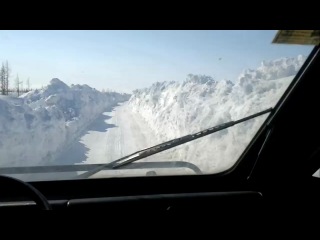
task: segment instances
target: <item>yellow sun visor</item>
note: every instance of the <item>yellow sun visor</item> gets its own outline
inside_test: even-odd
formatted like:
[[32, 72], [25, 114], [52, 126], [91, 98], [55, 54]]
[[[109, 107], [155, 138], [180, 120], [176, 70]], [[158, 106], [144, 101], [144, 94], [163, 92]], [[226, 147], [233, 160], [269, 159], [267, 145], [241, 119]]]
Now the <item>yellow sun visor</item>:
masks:
[[281, 44], [289, 44], [308, 45], [318, 45], [320, 42], [320, 30], [279, 30], [276, 35], [272, 42], [272, 43]]

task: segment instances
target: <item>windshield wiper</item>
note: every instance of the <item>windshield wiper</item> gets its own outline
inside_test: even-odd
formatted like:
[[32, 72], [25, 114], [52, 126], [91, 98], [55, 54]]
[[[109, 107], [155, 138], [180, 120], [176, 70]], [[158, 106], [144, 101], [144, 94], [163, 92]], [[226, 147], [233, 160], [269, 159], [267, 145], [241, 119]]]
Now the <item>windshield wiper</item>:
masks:
[[107, 167], [112, 167], [110, 168], [116, 169], [136, 161], [158, 153], [175, 147], [194, 140], [222, 130], [254, 118], [270, 112], [274, 109], [270, 108], [269, 109], [253, 114], [238, 120], [225, 123], [203, 130], [193, 134], [191, 134], [162, 143], [145, 149], [140, 150], [116, 160], [109, 163], [103, 165], [80, 175], [76, 178], [86, 178], [102, 170]]

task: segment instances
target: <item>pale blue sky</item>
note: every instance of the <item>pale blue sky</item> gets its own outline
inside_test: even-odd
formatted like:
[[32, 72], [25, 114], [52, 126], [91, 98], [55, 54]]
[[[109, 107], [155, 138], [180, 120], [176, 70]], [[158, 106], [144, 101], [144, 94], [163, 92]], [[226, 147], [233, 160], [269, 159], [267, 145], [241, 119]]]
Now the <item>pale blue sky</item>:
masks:
[[93, 31], [89, 31], [0, 31], [0, 61], [8, 60], [12, 70], [11, 76], [13, 80], [18, 73], [20, 80], [26, 80], [29, 76], [32, 87], [40, 87], [47, 84], [53, 78], [58, 78], [69, 84], [87, 84], [100, 90], [105, 88], [128, 92], [137, 88], [147, 87], [157, 81], [183, 81], [189, 73], [210, 75], [216, 79], [228, 79], [234, 81], [244, 68], [257, 68], [262, 60], [271, 60], [282, 57], [294, 57], [300, 54], [307, 55], [311, 52], [312, 46], [270, 44], [277, 31]]

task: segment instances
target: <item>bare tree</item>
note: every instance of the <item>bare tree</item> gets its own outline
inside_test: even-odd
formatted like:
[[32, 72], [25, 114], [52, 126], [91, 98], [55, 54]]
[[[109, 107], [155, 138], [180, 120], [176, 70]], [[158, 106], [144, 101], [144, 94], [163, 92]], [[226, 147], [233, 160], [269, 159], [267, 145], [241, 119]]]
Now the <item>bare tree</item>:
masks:
[[5, 83], [6, 77], [6, 73], [4, 64], [2, 63], [1, 69], [0, 72], [0, 83], [1, 91], [2, 95], [5, 95], [6, 93], [6, 83], [5, 85], [6, 81]]
[[1, 93], [4, 95], [8, 95], [9, 89], [9, 84], [10, 70], [9, 65], [7, 60], [5, 63], [2, 63], [0, 73], [0, 81]]
[[20, 89], [22, 93], [26, 92], [24, 90], [24, 85], [22, 80], [20, 83]]
[[30, 90], [30, 82], [29, 77], [26, 81], [27, 89], [29, 92]]
[[18, 96], [20, 96], [20, 86], [21, 82], [19, 80], [18, 74], [15, 80], [15, 83]]
[[8, 61], [6, 61], [5, 66], [5, 85], [6, 93], [8, 96], [9, 88], [9, 79], [11, 70], [9, 66]]

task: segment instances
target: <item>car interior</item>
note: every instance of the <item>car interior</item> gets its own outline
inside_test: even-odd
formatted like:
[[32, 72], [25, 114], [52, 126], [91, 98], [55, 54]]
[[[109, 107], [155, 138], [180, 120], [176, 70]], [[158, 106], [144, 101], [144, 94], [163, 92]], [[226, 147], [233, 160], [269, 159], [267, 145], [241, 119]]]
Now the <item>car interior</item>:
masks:
[[[276, 221], [279, 216], [294, 217], [299, 216], [308, 219], [308, 214], [317, 214], [318, 206], [320, 202], [320, 177], [318, 171], [320, 167], [320, 126], [319, 122], [320, 82], [320, 46], [316, 45], [298, 73], [269, 116], [233, 167], [221, 173], [209, 174], [156, 176], [151, 172], [145, 176], [141, 176], [109, 178], [88, 178], [84, 175], [80, 178], [62, 180], [24, 181], [9, 175], [22, 173], [51, 172], [50, 167], [0, 168], [0, 212], [32, 212], [44, 210], [50, 210], [56, 212], [104, 212], [113, 215], [130, 216], [134, 215], [154, 217], [152, 216], [181, 217], [189, 214], [205, 216], [213, 216], [218, 219], [238, 219], [249, 218], [254, 220], [262, 216], [271, 216], [272, 221]], [[79, 170], [87, 172], [107, 168], [104, 164], [74, 166]], [[180, 162], [181, 166], [197, 171], [197, 167], [191, 164]], [[133, 168], [139, 166], [138, 162], [127, 166]], [[68, 170], [55, 167], [55, 172]], [[148, 168], [148, 163], [141, 167]]]

